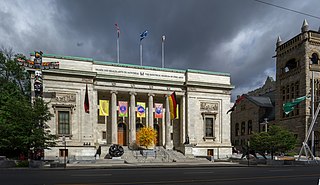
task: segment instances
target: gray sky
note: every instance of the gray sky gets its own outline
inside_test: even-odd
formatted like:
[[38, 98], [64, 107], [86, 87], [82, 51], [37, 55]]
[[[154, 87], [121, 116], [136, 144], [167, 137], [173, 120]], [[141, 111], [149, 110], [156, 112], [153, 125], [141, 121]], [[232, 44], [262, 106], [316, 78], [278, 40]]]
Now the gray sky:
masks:
[[[280, 35], [283, 42], [300, 33], [300, 28], [305, 18], [309, 24], [309, 29], [317, 31], [320, 25], [320, 19], [315, 18], [270, 6], [253, 0], [103, 0], [63, 0], [59, 1], [47, 0], [0, 0], [0, 45], [6, 48], [12, 48], [15, 52], [27, 55], [35, 50], [41, 50], [45, 53], [92, 58], [96, 60], [109, 61], [116, 61], [116, 30], [114, 24], [118, 23], [121, 31], [120, 36], [120, 63], [140, 65], [139, 52], [139, 34], [145, 30], [149, 32], [147, 37], [143, 41], [143, 65], [148, 66], [161, 67], [161, 36], [166, 35], [165, 50], [165, 67], [184, 70], [191, 69], [231, 73], [231, 81], [235, 88], [232, 92], [232, 98], [261, 86], [265, 81], [268, 75], [275, 78], [275, 61], [272, 57], [275, 53], [276, 38]], [[319, 17], [320, 0], [265, 0], [264, 1]]]

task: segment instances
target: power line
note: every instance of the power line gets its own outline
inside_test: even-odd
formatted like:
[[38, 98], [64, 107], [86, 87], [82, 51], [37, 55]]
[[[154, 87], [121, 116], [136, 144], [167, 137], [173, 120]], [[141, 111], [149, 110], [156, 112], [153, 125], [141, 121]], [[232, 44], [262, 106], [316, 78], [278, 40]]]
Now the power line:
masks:
[[304, 15], [308, 16], [313, 18], [320, 19], [320, 17], [306, 13], [291, 9], [277, 5], [270, 3], [259, 0], [254, 0], [254, 1], [265, 4], [271, 6], [275, 7], [289, 11]]

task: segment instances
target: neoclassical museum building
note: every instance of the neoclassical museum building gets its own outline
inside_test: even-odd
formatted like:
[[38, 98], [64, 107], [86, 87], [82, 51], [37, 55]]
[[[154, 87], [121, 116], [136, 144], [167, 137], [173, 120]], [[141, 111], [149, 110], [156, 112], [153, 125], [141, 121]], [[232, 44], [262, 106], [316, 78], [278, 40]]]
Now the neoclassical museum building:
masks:
[[[77, 159], [94, 156], [99, 146], [109, 146], [113, 144], [128, 146], [136, 141], [138, 130], [144, 126], [153, 127], [157, 133], [156, 146], [162, 147], [166, 150], [174, 150], [179, 151], [185, 155], [191, 155], [196, 157], [207, 156], [214, 156], [214, 158], [225, 158], [231, 156], [232, 150], [230, 135], [230, 115], [225, 113], [230, 109], [231, 90], [235, 87], [230, 83], [230, 74], [226, 73], [192, 70], [180, 70], [98, 61], [88, 58], [73, 57], [48, 54], [42, 54], [42, 62], [59, 62], [59, 69], [42, 70], [43, 80], [43, 98], [48, 104], [53, 117], [47, 123], [52, 134], [58, 135], [57, 146], [44, 151], [45, 159], [51, 159], [66, 154]], [[170, 120], [169, 105], [169, 96], [175, 91], [177, 102], [177, 119]], [[85, 103], [86, 91], [89, 107], [85, 112]], [[105, 110], [100, 110], [100, 102], [104, 104]], [[31, 60], [35, 57], [32, 53]], [[102, 111], [105, 116], [101, 115]]]

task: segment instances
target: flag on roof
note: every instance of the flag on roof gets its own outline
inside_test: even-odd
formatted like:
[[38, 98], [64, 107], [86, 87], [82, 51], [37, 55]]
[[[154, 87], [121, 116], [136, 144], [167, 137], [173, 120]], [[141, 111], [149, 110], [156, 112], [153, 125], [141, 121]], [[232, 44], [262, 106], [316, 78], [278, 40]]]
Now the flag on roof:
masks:
[[233, 112], [235, 109], [238, 103], [239, 105], [240, 101], [244, 99], [246, 97], [243, 95], [241, 95], [236, 101], [233, 106], [233, 107], [228, 110], [227, 113], [228, 115], [229, 112]]
[[307, 98], [306, 96], [302, 96], [302, 97], [297, 98], [291, 102], [286, 102], [288, 103], [283, 104], [283, 111], [286, 113], [284, 114], [289, 114], [290, 112], [294, 110], [295, 106], [299, 104], [299, 103], [303, 101]]
[[140, 42], [142, 40], [147, 36], [148, 32], [146, 29], [145, 31], [140, 34]]
[[119, 39], [120, 33], [120, 29], [117, 23], [115, 23], [115, 26], [117, 30], [117, 35]]

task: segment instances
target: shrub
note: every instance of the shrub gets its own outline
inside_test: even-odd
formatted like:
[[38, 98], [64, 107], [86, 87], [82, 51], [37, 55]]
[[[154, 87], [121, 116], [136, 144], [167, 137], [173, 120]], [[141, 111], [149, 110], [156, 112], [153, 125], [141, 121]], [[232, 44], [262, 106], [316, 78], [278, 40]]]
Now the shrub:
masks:
[[156, 141], [157, 134], [155, 130], [152, 128], [148, 127], [144, 127], [140, 129], [137, 134], [137, 139], [139, 142], [141, 146], [146, 146], [146, 148], [151, 147], [149, 146], [153, 146]]

